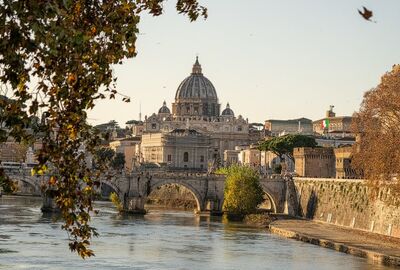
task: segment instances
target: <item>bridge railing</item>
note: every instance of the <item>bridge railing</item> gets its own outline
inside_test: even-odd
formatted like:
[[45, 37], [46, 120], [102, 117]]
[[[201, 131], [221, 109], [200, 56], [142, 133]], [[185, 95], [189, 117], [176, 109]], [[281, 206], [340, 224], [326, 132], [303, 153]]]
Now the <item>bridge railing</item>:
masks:
[[261, 179], [268, 180], [281, 180], [285, 178], [283, 175], [279, 174], [268, 174], [264, 175], [261, 175]]
[[195, 177], [197, 178], [201, 177], [203, 178], [211, 176], [209, 175], [211, 174], [200, 172], [184, 172], [180, 171], [176, 172], [164, 171], [165, 172], [157, 171], [154, 172], [148, 171], [141, 174], [141, 175], [154, 177], [161, 178], [182, 178]]
[[32, 175], [31, 170], [30, 168], [4, 168], [5, 173], [9, 176], [30, 176]]

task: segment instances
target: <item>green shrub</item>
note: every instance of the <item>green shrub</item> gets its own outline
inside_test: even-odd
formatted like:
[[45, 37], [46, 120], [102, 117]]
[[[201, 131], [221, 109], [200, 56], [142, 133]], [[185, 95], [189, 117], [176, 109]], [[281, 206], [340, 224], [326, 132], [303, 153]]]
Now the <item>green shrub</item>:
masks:
[[112, 192], [109, 197], [110, 201], [112, 202], [119, 212], [121, 212], [123, 210], [123, 206], [118, 195], [114, 192]]
[[228, 168], [225, 168], [227, 177], [225, 184], [224, 196], [223, 211], [227, 212], [230, 215], [244, 215], [256, 212], [258, 205], [263, 202], [263, 191], [259, 181], [259, 174], [253, 168], [235, 165]]

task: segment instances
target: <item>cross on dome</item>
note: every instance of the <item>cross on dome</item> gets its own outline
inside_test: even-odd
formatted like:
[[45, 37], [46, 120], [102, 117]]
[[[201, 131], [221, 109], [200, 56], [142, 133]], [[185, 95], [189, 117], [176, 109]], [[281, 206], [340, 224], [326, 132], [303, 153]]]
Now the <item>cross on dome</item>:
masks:
[[200, 64], [198, 60], [198, 56], [196, 56], [196, 60], [193, 66], [192, 70], [192, 74], [202, 74], [202, 69]]

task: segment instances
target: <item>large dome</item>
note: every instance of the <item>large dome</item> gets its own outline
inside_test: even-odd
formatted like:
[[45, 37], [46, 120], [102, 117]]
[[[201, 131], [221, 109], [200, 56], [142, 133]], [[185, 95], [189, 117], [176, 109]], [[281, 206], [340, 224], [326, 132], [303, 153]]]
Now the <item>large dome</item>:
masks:
[[193, 99], [199, 99], [218, 100], [215, 88], [211, 82], [202, 74], [201, 66], [197, 57], [191, 74], [191, 75], [182, 81], [177, 90], [175, 98], [176, 100]]

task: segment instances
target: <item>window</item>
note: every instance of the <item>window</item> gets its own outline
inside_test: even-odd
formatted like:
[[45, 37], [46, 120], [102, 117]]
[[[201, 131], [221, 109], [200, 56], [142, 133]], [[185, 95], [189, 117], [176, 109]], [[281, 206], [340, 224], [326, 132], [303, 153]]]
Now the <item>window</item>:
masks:
[[238, 131], [242, 131], [242, 126], [238, 126], [237, 130], [238, 128]]
[[157, 124], [156, 123], [152, 123], [152, 129], [156, 129], [157, 128]]
[[183, 162], [184, 160], [184, 162], [188, 162], [189, 160], [189, 156], [188, 152], [184, 152]]
[[204, 162], [204, 156], [202, 156], [204, 155], [200, 156], [200, 162]]
[[168, 162], [172, 161], [172, 156], [170, 155], [167, 156], [167, 161], [170, 161]]

